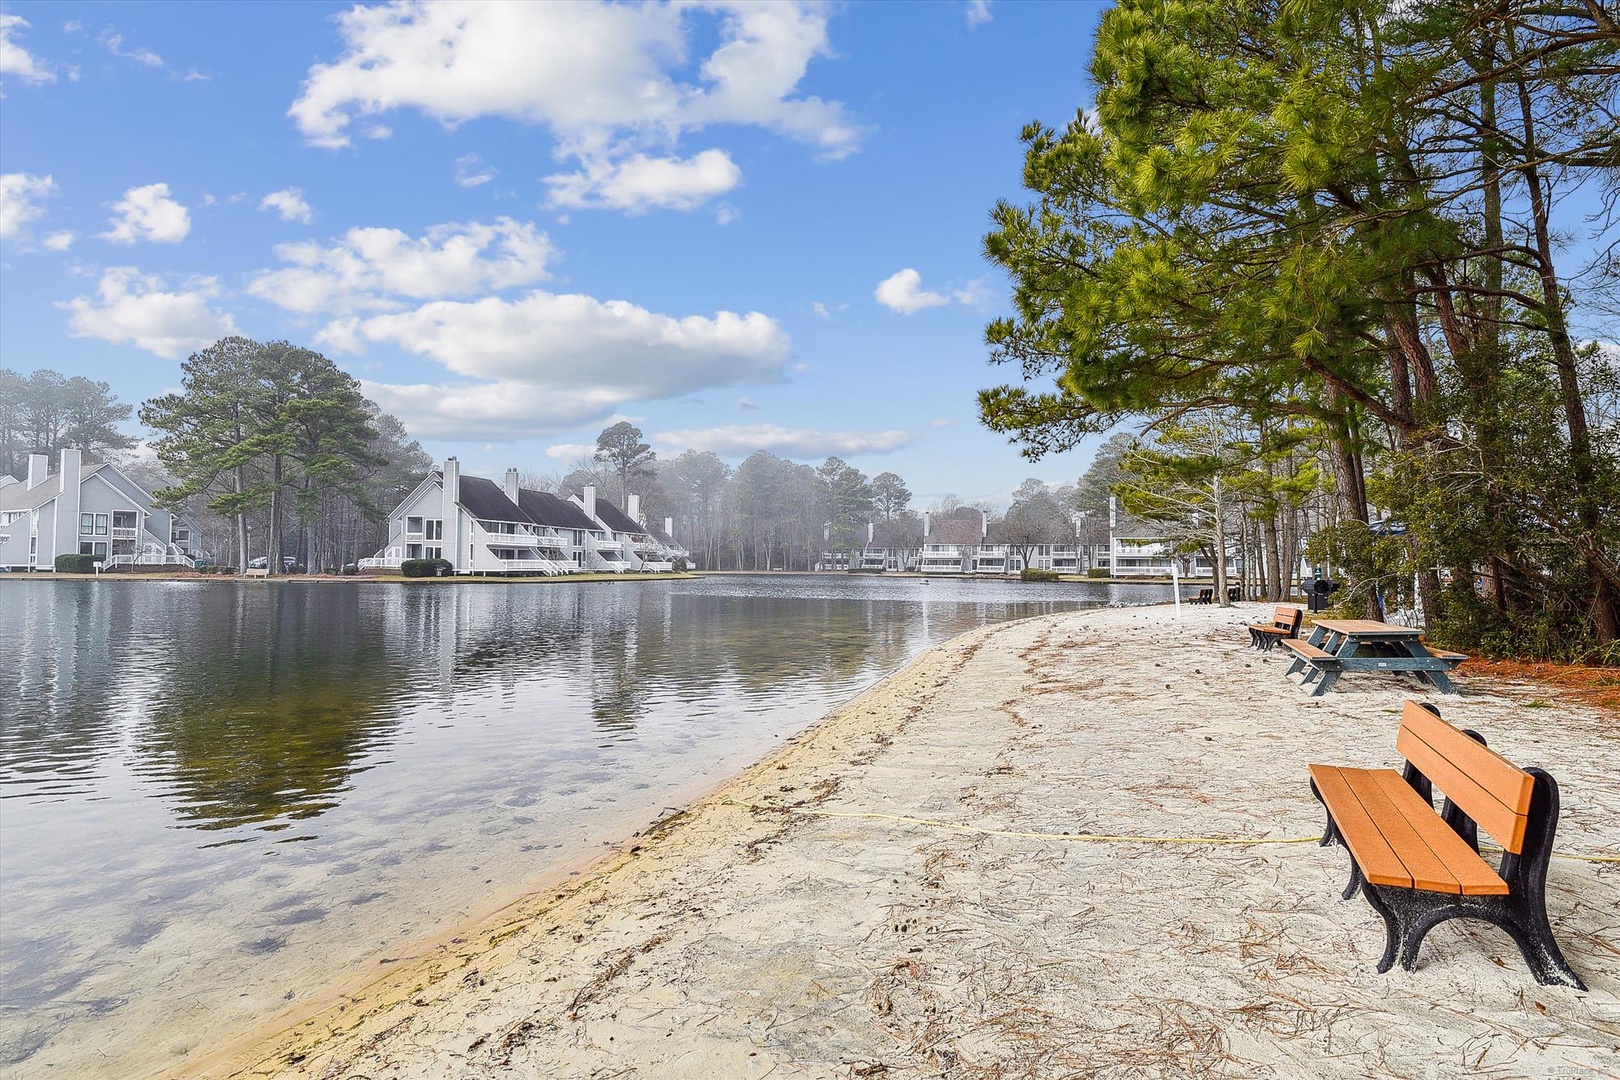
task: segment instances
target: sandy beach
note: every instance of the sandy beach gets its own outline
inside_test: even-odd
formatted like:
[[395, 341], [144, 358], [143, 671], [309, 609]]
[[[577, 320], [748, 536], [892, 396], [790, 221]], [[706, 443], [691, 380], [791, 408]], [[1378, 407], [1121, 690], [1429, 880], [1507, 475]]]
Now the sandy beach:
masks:
[[1537, 986], [1507, 936], [1480, 922], [1448, 922], [1429, 935], [1416, 972], [1376, 973], [1383, 925], [1363, 899], [1340, 901], [1347, 854], [1309, 842], [1232, 845], [1053, 839], [1045, 833], [1295, 840], [1319, 836], [1323, 817], [1306, 784], [1308, 761], [1396, 767], [1395, 732], [1404, 699], [1433, 700], [1453, 723], [1478, 729], [1515, 764], [1544, 766], [1561, 784], [1560, 852], [1620, 855], [1620, 731], [1612, 714], [1562, 704], [1538, 687], [1464, 678], [1462, 697], [1436, 696], [1397, 676], [1348, 675], [1322, 700], [1283, 678], [1286, 657], [1253, 652], [1241, 627], [1270, 613], [1266, 606], [1233, 609], [1130, 608], [1047, 616], [975, 631], [935, 648], [754, 767], [555, 889], [527, 899], [413, 960], [379, 967], [377, 979], [321, 1014], [253, 1033], [198, 1062], [192, 1076], [293, 1078], [470, 1077], [616, 1078], [1221, 1076], [1582, 1077], [1620, 1074], [1620, 865], [1558, 858], [1549, 871], [1548, 906], [1557, 939], [1590, 991]]

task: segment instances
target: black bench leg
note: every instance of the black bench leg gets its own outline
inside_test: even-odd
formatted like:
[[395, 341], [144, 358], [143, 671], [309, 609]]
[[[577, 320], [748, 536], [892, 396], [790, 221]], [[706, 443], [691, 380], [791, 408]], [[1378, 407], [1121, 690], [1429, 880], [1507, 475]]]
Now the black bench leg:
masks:
[[1376, 968], [1379, 973], [1386, 973], [1393, 965], [1399, 953], [1405, 929], [1400, 918], [1395, 909], [1388, 905], [1379, 894], [1376, 887], [1369, 883], [1364, 883], [1362, 891], [1371, 906], [1383, 919], [1386, 929], [1386, 945], [1384, 953]]
[[1544, 911], [1529, 911], [1516, 904], [1512, 917], [1497, 923], [1513, 938], [1533, 975], [1539, 984], [1569, 986], [1582, 991], [1588, 988], [1568, 965], [1552, 935], [1551, 928]]

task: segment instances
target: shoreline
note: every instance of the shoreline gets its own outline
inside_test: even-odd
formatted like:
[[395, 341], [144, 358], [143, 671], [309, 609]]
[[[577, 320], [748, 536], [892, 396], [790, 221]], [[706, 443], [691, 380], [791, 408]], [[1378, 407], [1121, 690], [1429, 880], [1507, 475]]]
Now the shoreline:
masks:
[[[798, 1075], [972, 1076], [976, 1069], [1023, 1063], [1029, 1077], [1134, 1065], [1133, 1074], [1363, 1074], [1367, 1068], [1464, 1076], [1463, 1059], [1518, 1070], [1591, 1072], [1620, 1039], [1620, 950], [1600, 912], [1620, 898], [1613, 866], [1557, 861], [1548, 883], [1556, 936], [1593, 991], [1537, 987], [1501, 934], [1456, 922], [1432, 934], [1417, 972], [1372, 972], [1383, 939], [1367, 906], [1338, 902], [1343, 853], [1305, 844], [1210, 851], [994, 838], [916, 824], [940, 820], [1017, 835], [1116, 832], [1284, 837], [1321, 831], [1303, 776], [1306, 759], [1386, 763], [1393, 757], [1393, 713], [1415, 684], [1369, 675], [1316, 702], [1280, 675], [1285, 664], [1236, 644], [1249, 613], [1214, 608], [1173, 619], [1169, 606], [1047, 615], [978, 629], [929, 650], [744, 770], [595, 860], [567, 884], [531, 894], [295, 1023], [282, 1017], [162, 1076], [480, 1076], [498, 1068], [529, 1076], [763, 1076], [775, 1067]], [[1463, 698], [1438, 698], [1447, 718], [1481, 728], [1516, 763], [1547, 765], [1566, 790], [1559, 848], [1620, 852], [1620, 778], [1607, 769], [1620, 738], [1602, 716], [1570, 705], [1559, 724], [1506, 688], [1469, 680]], [[1182, 655], [1148, 648], [1174, 628]]]
[[[962, 641], [1028, 619], [977, 628], [925, 650], [899, 669], [844, 702], [739, 771], [695, 789], [673, 813], [663, 814], [629, 835], [604, 843], [609, 849], [560, 862], [539, 873], [521, 895], [419, 943], [410, 956], [403, 956], [381, 973], [351, 972], [340, 977], [296, 1008], [269, 1018], [251, 1030], [192, 1059], [154, 1070], [148, 1080], [260, 1076], [274, 1059], [308, 1055], [295, 1047], [324, 1027], [323, 1038], [346, 1021], [352, 1028], [404, 999], [400, 984], [409, 983], [413, 994], [425, 983], [436, 984], [481, 957], [507, 938], [603, 885], [603, 881], [633, 868], [639, 855], [651, 844], [681, 843], [680, 829], [695, 815], [726, 807], [729, 792], [753, 778], [792, 767], [781, 762], [799, 754], [806, 739], [902, 680], [920, 678], [916, 670], [935, 653]], [[936, 675], [929, 664], [926, 678]]]

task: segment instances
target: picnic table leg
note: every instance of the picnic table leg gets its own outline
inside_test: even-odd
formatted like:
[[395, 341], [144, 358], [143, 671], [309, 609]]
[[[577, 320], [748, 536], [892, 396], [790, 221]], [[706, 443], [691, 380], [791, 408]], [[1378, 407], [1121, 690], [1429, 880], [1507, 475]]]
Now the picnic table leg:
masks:
[[1310, 697], [1320, 697], [1326, 694], [1337, 681], [1341, 673], [1338, 669], [1321, 672], [1321, 678], [1313, 688]]

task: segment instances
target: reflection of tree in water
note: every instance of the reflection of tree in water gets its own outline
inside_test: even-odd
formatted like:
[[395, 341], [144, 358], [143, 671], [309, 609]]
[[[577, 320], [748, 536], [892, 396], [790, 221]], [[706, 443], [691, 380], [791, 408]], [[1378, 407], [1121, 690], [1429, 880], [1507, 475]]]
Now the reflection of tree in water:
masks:
[[235, 602], [224, 612], [209, 604], [186, 648], [173, 657], [170, 684], [139, 734], [137, 760], [140, 773], [162, 779], [178, 801], [177, 815], [192, 828], [223, 829], [256, 822], [279, 821], [272, 831], [331, 809], [360, 767], [358, 759], [385, 742], [398, 726], [391, 688], [409, 676], [391, 666], [376, 627], [360, 616], [355, 590], [285, 585], [229, 590]]

